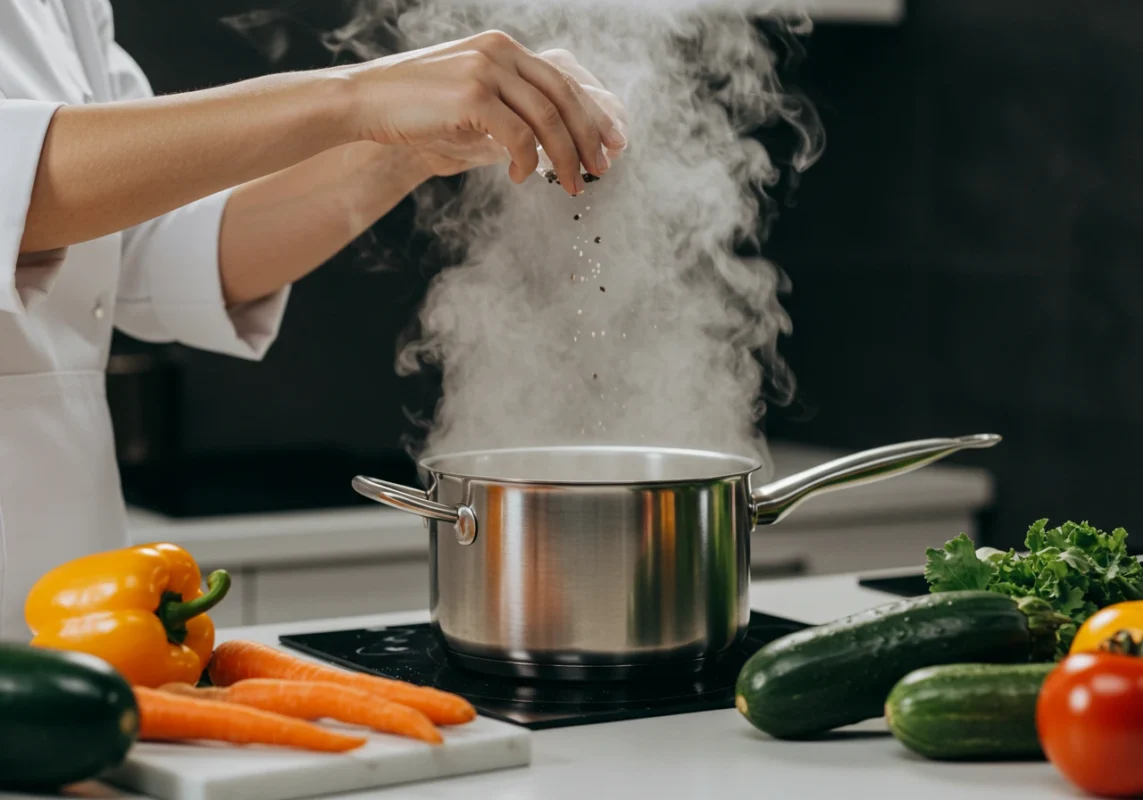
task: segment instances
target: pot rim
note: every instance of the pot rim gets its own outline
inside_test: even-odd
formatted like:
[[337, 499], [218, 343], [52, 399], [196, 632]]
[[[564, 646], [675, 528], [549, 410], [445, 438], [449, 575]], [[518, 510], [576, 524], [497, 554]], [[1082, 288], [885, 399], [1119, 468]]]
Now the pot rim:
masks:
[[[721, 451], [637, 445], [554, 445], [479, 449], [435, 454], [418, 460], [419, 468], [435, 475], [491, 483], [527, 486], [594, 487], [661, 486], [711, 482], [743, 477], [762, 469], [766, 464], [759, 458]], [[541, 479], [525, 477], [502, 477], [465, 468], [448, 469], [448, 462], [491, 456], [504, 457], [533, 454], [556, 455], [570, 453], [597, 454], [604, 458], [622, 455], [658, 456], [677, 459], [708, 460], [722, 465], [705, 473], [698, 469], [692, 474], [673, 477], [642, 477], [625, 480], [593, 479], [589, 477]]]

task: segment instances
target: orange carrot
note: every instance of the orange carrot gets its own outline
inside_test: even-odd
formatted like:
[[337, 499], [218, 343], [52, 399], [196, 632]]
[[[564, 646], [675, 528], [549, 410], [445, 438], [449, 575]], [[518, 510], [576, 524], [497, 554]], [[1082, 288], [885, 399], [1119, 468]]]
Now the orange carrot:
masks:
[[262, 744], [328, 752], [343, 752], [359, 748], [367, 742], [365, 738], [341, 734], [301, 720], [241, 705], [193, 697], [187, 697], [140, 686], [132, 686], [140, 713], [139, 739], [146, 741], [211, 740], [240, 744]]
[[211, 681], [215, 686], [228, 686], [241, 680], [253, 678], [330, 682], [357, 689], [419, 710], [434, 723], [440, 725], [453, 725], [467, 723], [476, 717], [475, 709], [467, 700], [454, 694], [397, 680], [383, 678], [312, 663], [264, 644], [242, 640], [233, 640], [217, 645], [207, 668]]
[[401, 735], [438, 745], [443, 741], [440, 733], [429, 719], [415, 709], [377, 697], [360, 690], [329, 682], [289, 681], [274, 679], [247, 679], [238, 681], [227, 687], [195, 687], [185, 683], [166, 684], [159, 689], [181, 695], [234, 703], [311, 721], [327, 718], [350, 724], [366, 726], [381, 732]]

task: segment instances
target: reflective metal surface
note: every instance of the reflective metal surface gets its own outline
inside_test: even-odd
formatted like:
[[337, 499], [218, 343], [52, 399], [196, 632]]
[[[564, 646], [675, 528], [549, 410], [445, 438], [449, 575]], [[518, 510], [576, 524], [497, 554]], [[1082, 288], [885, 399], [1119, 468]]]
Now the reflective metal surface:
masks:
[[749, 617], [750, 534], [757, 524], [773, 524], [814, 494], [901, 475], [964, 448], [993, 446], [1000, 437], [989, 435], [902, 443], [848, 456], [750, 491], [749, 476], [759, 465], [734, 455], [648, 448], [565, 448], [492, 451], [444, 456], [421, 462], [428, 478], [424, 492], [359, 476], [353, 486], [366, 497], [429, 518], [431, 619], [446, 645], [476, 669], [525, 675], [538, 673], [581, 679], [619, 677], [625, 666], [709, 658], [728, 650], [743, 636]]
[[778, 522], [809, 497], [839, 489], [851, 488], [897, 476], [917, 469], [963, 449], [978, 449], [992, 447], [1002, 439], [996, 434], [979, 434], [950, 439], [942, 438], [915, 441], [877, 448], [834, 460], [759, 488], [751, 494], [756, 524], [772, 524]]
[[755, 458], [709, 451], [648, 447], [613, 446], [563, 446], [539, 448], [518, 448], [468, 452], [435, 456], [421, 461], [421, 467], [429, 472], [500, 482], [584, 485], [633, 484], [705, 480], [737, 476], [757, 471], [763, 464]]
[[478, 519], [481, 531], [471, 546], [459, 545], [451, 525], [436, 520], [430, 523], [430, 606], [433, 620], [448, 647], [466, 656], [497, 661], [577, 667], [637, 664], [660, 659], [698, 659], [731, 647], [743, 632], [748, 616], [750, 506], [745, 476], [676, 486], [569, 487], [501, 484], [440, 475], [430, 493], [446, 505], [468, 505]]
[[374, 478], [358, 476], [353, 479], [353, 487], [361, 494], [384, 504], [430, 519], [447, 522], [453, 525], [458, 543], [469, 546], [475, 539], [477, 532], [477, 520], [472, 509], [463, 504], [454, 507], [441, 504], [428, 499], [426, 492]]

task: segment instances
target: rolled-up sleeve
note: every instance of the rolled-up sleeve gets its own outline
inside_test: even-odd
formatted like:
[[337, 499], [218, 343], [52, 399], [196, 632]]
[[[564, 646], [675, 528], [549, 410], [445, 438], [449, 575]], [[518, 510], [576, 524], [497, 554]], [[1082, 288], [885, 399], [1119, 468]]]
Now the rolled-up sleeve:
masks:
[[218, 247], [221, 218], [231, 191], [225, 191], [190, 204], [124, 233], [123, 262], [116, 308], [116, 325], [123, 331], [144, 341], [175, 341], [200, 349], [255, 360], [262, 358], [277, 336], [289, 293], [289, 287], [265, 298], [239, 306], [226, 306], [219, 271]]
[[[123, 254], [116, 313], [116, 328], [143, 341], [175, 341], [195, 348], [254, 360], [261, 359], [277, 336], [289, 295], [289, 287], [260, 300], [230, 307], [225, 302], [220, 271], [219, 246], [222, 217], [232, 190], [225, 190], [124, 231]], [[99, 28], [108, 66], [112, 94], [119, 100], [147, 97], [153, 92], [139, 66], [115, 41], [110, 7], [106, 0], [98, 0]]]
[[20, 254], [29, 206], [45, 137], [52, 117], [61, 104], [44, 101], [6, 99], [0, 94], [0, 312], [22, 314], [49, 292], [59, 272], [61, 259], [54, 254]]

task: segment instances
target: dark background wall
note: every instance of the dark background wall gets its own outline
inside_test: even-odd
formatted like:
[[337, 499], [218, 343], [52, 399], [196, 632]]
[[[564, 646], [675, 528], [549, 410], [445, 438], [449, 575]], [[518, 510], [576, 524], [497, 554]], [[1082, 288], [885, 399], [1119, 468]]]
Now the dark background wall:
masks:
[[[998, 477], [999, 503], [986, 531], [995, 545], [1016, 544], [1034, 518], [1074, 518], [1143, 532], [1143, 505], [1136, 504], [1136, 456], [1143, 447], [1143, 100], [1143, 6], [1135, 0], [1100, 0], [1081, 8], [1063, 0], [928, 0], [910, 3], [903, 26], [818, 25], [806, 44], [808, 57], [791, 80], [812, 96], [827, 128], [825, 157], [807, 173], [774, 227], [766, 252], [789, 272], [794, 290], [786, 299], [795, 330], [782, 348], [800, 384], [795, 404], [771, 409], [766, 425], [774, 437], [846, 448], [862, 448], [910, 438], [993, 431], [1006, 437], [999, 448], [955, 460], [987, 466]], [[281, 338], [264, 362], [254, 365], [197, 352], [180, 352], [186, 375], [185, 433], [189, 447], [204, 451], [331, 443], [367, 450], [399, 449], [401, 436], [412, 431], [402, 408], [423, 408], [433, 389], [393, 376], [394, 340], [412, 316], [433, 266], [399, 235], [403, 258], [389, 257], [390, 270], [368, 271], [372, 258], [352, 248], [296, 286]], [[152, 4], [139, 0], [114, 0], [120, 42], [139, 60], [160, 92], [255, 76], [269, 68], [250, 43], [215, 22], [238, 3]], [[295, 23], [284, 67], [328, 64], [329, 53]], [[328, 3], [294, 3], [302, 20], [320, 28], [330, 21]], [[380, 242], [405, 228], [404, 206], [377, 231]], [[139, 346], [120, 339], [119, 350]]]

